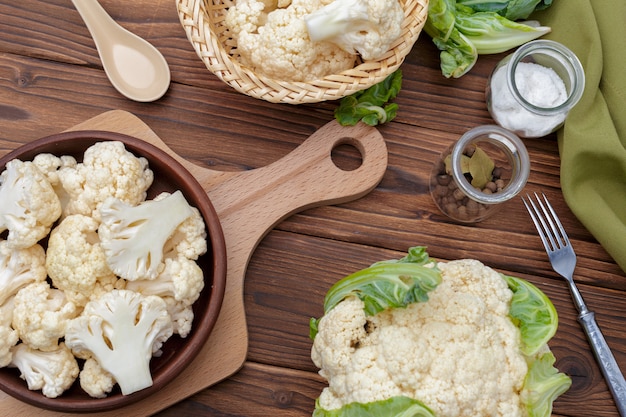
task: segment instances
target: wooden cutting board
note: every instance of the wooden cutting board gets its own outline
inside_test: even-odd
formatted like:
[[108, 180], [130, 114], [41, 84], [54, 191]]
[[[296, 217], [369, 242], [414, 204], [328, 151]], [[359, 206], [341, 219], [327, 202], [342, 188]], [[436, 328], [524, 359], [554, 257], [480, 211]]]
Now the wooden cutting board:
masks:
[[[359, 198], [375, 188], [382, 178], [387, 168], [387, 149], [384, 139], [375, 128], [360, 124], [355, 127], [342, 127], [334, 121], [322, 127], [285, 157], [265, 167], [241, 172], [219, 172], [200, 167], [176, 155], [149, 127], [133, 114], [119, 110], [114, 110], [95, 117], [68, 130], [103, 130], [126, 134], [146, 141], [166, 151], [185, 166], [195, 177], [207, 192], [220, 220], [225, 237], [228, 267], [225, 296], [219, 318], [207, 342], [193, 363], [163, 390], [141, 401], [123, 408], [92, 415], [103, 416], [129, 415], [136, 416], [151, 415], [236, 373], [245, 362], [248, 346], [248, 338], [243, 298], [243, 287], [246, 269], [252, 253], [262, 238], [279, 222], [293, 213], [316, 206], [340, 203]], [[0, 391], [0, 415], [19, 417], [76, 415], [44, 410], [28, 405]], [[332, 149], [343, 144], [352, 145], [360, 151], [363, 161], [357, 169], [346, 171], [337, 167], [331, 157]]]

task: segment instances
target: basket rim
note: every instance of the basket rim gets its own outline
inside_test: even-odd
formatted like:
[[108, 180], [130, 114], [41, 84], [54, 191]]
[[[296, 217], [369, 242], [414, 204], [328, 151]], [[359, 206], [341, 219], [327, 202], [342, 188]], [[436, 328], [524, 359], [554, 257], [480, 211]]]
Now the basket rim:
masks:
[[[205, 0], [176, 0], [180, 21], [196, 53], [210, 71], [221, 80], [239, 92], [252, 97], [275, 103], [301, 104], [335, 100], [368, 88], [382, 81], [390, 74], [399, 68], [417, 40], [427, 19], [429, 0], [400, 0], [405, 11], [401, 34], [386, 54], [377, 60], [363, 61], [354, 67], [337, 74], [332, 74], [319, 79], [302, 82], [278, 80], [264, 75], [255, 73], [228, 54], [221, 43], [218, 35], [211, 26], [205, 4]], [[218, 2], [222, 0], [206, 0]]]

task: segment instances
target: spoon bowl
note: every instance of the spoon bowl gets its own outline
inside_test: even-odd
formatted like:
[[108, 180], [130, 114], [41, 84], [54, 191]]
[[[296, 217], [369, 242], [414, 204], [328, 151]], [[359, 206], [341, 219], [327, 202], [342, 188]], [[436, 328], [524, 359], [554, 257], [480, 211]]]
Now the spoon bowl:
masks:
[[130, 99], [141, 102], [147, 102], [154, 101], [162, 97], [169, 88], [171, 77], [168, 65], [162, 54], [151, 44], [144, 39], [132, 33], [115, 22], [96, 0], [71, 0], [84, 21], [94, 41], [102, 62], [103, 67], [111, 83], [121, 94]]

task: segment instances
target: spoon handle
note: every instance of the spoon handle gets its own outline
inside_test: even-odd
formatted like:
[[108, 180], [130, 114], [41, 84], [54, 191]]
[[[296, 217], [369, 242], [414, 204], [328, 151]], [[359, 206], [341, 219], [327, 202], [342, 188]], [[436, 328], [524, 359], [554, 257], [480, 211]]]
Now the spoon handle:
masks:
[[107, 36], [107, 28], [111, 25], [118, 25], [100, 4], [97, 0], [71, 0], [75, 8], [81, 16], [94, 40], [97, 48], [100, 48], [97, 40]]

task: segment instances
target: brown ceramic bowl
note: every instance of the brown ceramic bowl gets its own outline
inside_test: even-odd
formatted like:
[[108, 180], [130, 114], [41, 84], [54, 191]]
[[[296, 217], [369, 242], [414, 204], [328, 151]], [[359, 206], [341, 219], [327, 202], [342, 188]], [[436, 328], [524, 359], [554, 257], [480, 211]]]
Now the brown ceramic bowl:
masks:
[[154, 182], [148, 192], [148, 198], [152, 198], [161, 192], [181, 190], [191, 205], [199, 209], [206, 223], [208, 250], [198, 261], [204, 272], [205, 286], [199, 298], [193, 306], [195, 316], [191, 333], [184, 339], [175, 334], [163, 345], [161, 357], [151, 359], [153, 382], [151, 387], [124, 397], [117, 386], [105, 399], [93, 399], [81, 390], [78, 381], [60, 397], [53, 399], [47, 398], [39, 391], [29, 391], [26, 382], [20, 378], [18, 369], [0, 368], [0, 389], [20, 400], [35, 406], [56, 411], [75, 412], [93, 412], [114, 409], [139, 401], [161, 389], [178, 375], [193, 360], [208, 338], [216, 322], [223, 301], [226, 279], [226, 252], [224, 238], [218, 217], [204, 189], [186, 169], [166, 152], [140, 139], [110, 132], [96, 131], [77, 131], [57, 134], [31, 142], [0, 158], [0, 173], [10, 159], [32, 160], [37, 153], [51, 153], [57, 155], [72, 155], [80, 161], [86, 149], [97, 142], [115, 140], [123, 142], [128, 150], [136, 155], [145, 157], [154, 173]]

